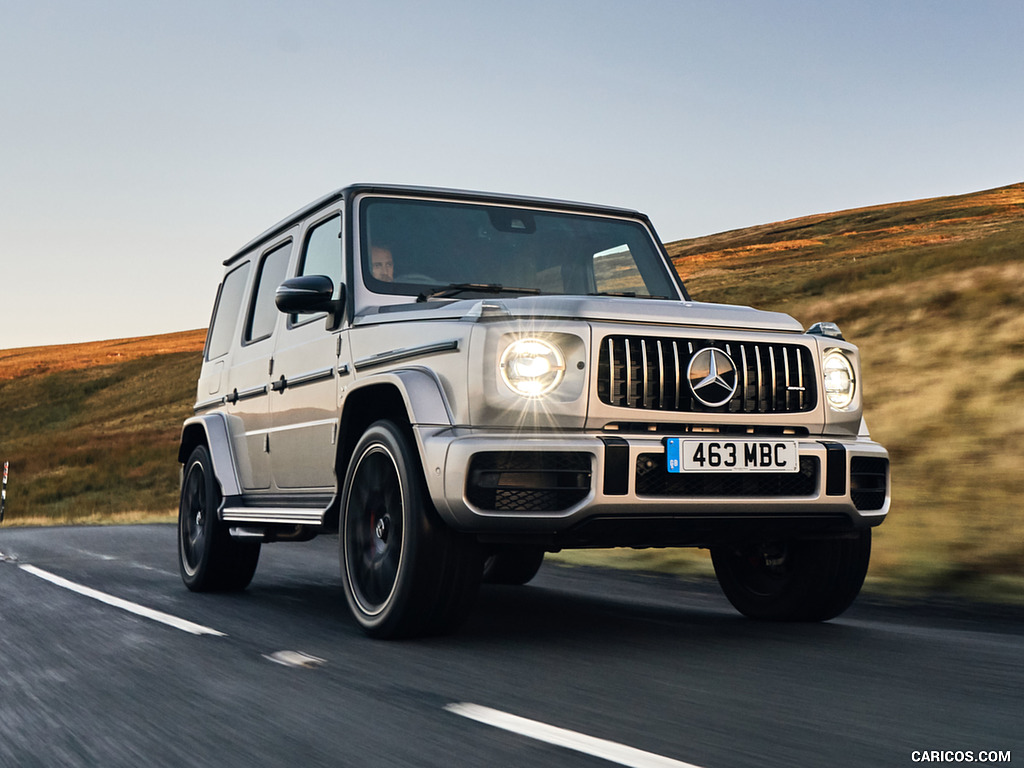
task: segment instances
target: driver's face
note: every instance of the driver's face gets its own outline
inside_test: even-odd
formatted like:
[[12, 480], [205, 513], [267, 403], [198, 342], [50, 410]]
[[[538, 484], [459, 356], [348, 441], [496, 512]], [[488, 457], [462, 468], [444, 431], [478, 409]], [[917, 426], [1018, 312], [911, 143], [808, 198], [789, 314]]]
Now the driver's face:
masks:
[[381, 281], [388, 282], [393, 281], [393, 261], [392, 254], [386, 248], [378, 247], [371, 248], [371, 272], [374, 278]]

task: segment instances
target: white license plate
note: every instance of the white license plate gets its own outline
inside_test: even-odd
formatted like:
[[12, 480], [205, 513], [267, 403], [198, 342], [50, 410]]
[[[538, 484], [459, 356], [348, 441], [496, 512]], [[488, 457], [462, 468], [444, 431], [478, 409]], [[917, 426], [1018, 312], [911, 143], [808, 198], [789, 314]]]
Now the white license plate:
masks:
[[702, 472], [772, 472], [778, 473], [799, 471], [798, 445], [796, 441], [778, 440], [694, 440], [678, 438], [667, 438], [667, 448], [666, 465], [669, 473]]

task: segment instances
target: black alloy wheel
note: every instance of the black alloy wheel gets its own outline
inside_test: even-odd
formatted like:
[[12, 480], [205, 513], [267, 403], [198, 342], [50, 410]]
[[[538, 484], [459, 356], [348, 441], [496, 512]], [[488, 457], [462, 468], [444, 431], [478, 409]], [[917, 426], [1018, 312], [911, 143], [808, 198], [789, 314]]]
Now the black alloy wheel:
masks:
[[179, 569], [183, 582], [191, 591], [235, 591], [245, 589], [253, 578], [260, 554], [260, 542], [234, 540], [217, 516], [222, 496], [214, 473], [209, 451], [205, 446], [199, 445], [194, 449], [185, 465], [179, 508], [178, 535]]
[[370, 425], [355, 447], [344, 484], [339, 549], [346, 600], [361, 629], [371, 637], [388, 638], [437, 634], [453, 630], [469, 612], [480, 581], [481, 563], [476, 541], [447, 527], [437, 514], [426, 491], [422, 470], [410, 435], [393, 422], [382, 420]]
[[395, 589], [402, 559], [404, 522], [403, 518], [404, 498], [396, 458], [385, 444], [375, 443], [367, 448], [359, 457], [352, 482], [346, 511], [345, 548], [353, 597], [358, 604], [360, 611], [368, 616], [377, 616], [385, 608]]
[[711, 553], [715, 572], [722, 590], [734, 607], [745, 616], [756, 619], [784, 621], [824, 621], [838, 616], [850, 606], [862, 587], [870, 559], [871, 529], [865, 529], [846, 536], [800, 539], [712, 548]]

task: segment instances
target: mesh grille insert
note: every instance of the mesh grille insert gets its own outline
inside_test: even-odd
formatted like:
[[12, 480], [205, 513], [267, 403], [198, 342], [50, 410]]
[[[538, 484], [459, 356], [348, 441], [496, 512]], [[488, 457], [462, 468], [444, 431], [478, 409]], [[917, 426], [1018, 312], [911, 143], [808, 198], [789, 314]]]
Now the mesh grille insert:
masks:
[[528, 513], [535, 512], [555, 512], [567, 509], [582, 501], [590, 493], [592, 470], [592, 457], [589, 453], [567, 452], [510, 451], [506, 452], [482, 452], [474, 455], [470, 464], [466, 493], [469, 502], [481, 510]]
[[857, 510], [878, 510], [884, 507], [886, 494], [889, 463], [888, 459], [882, 458], [860, 456], [851, 458], [851, 497]]

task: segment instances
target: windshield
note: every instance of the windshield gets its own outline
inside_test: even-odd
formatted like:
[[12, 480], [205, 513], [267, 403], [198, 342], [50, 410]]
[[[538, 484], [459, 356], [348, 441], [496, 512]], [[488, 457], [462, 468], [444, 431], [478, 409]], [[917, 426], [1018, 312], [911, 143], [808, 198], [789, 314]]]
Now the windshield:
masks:
[[360, 209], [362, 271], [367, 287], [374, 292], [415, 296], [421, 299], [454, 298], [483, 293], [578, 295], [620, 295], [647, 298], [678, 298], [678, 292], [648, 229], [636, 221], [591, 215], [489, 205], [392, 198], [365, 198]]

